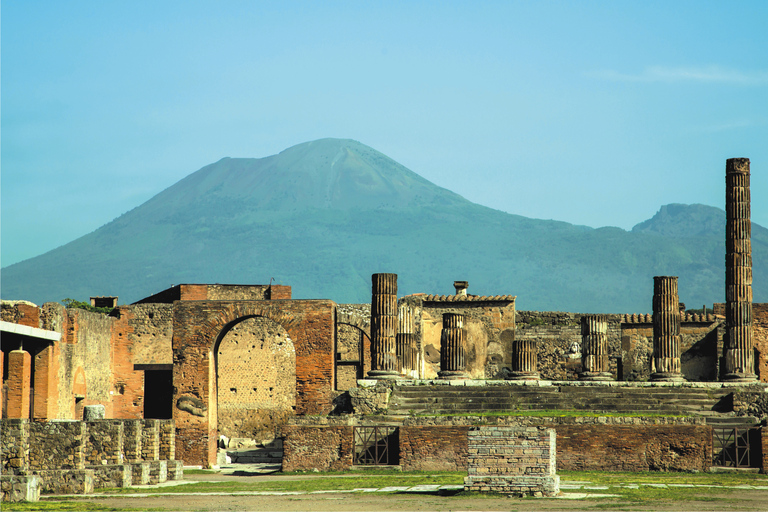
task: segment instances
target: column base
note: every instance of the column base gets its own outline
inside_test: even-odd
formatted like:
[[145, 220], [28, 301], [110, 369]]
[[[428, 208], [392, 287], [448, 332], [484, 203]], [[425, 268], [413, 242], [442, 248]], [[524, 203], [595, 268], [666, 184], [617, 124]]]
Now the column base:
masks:
[[661, 372], [656, 372], [651, 374], [650, 381], [659, 382], [686, 382], [686, 380], [681, 373]]
[[506, 380], [539, 380], [540, 376], [539, 372], [531, 372], [515, 371], [511, 371], [507, 377], [506, 375]]
[[451, 380], [468, 379], [469, 375], [464, 371], [438, 371], [437, 375], [439, 379]]
[[399, 372], [392, 370], [372, 370], [368, 372], [368, 378], [372, 379], [387, 380], [394, 380], [403, 378]]
[[727, 374], [722, 377], [721, 381], [734, 382], [757, 382], [758, 380], [756, 374], [752, 373], [737, 372], [733, 372]]
[[581, 372], [579, 375], [579, 380], [586, 381], [611, 381], [615, 380], [610, 372]]

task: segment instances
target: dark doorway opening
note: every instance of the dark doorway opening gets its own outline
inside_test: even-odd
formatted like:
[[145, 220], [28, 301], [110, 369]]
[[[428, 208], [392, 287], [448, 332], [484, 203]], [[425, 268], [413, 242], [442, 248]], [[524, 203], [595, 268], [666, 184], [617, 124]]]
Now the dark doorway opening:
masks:
[[173, 392], [173, 374], [172, 370], [145, 370], [144, 389], [144, 419], [172, 419]]

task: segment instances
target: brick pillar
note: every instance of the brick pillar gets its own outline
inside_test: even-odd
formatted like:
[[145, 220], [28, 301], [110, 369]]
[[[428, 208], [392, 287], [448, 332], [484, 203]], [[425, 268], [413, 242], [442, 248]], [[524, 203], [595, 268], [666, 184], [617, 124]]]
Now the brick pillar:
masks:
[[650, 379], [654, 381], [681, 381], [685, 380], [682, 375], [680, 355], [681, 351], [680, 316], [677, 276], [654, 276], [653, 313], [652, 319], [653, 329], [653, 359], [655, 367], [655, 372], [651, 374]]
[[10, 351], [9, 356], [8, 387], [7, 398], [8, 402], [7, 411], [8, 418], [13, 418], [28, 419], [30, 416], [30, 397], [31, 375], [31, 354], [21, 349]]
[[416, 345], [415, 326], [413, 311], [407, 304], [401, 304], [398, 309], [398, 329], [396, 339], [396, 347], [398, 363], [398, 368], [401, 374], [410, 376], [416, 378], [418, 375], [418, 350]]
[[755, 372], [754, 347], [752, 336], [752, 284], [750, 171], [750, 161], [746, 158], [733, 158], [726, 161], [726, 295], [725, 366], [723, 381], [752, 382], [758, 380]]
[[35, 356], [34, 396], [33, 415], [34, 419], [51, 419], [56, 416], [57, 386], [57, 375], [56, 360], [54, 357], [54, 344], [49, 344]]
[[613, 376], [610, 371], [607, 344], [607, 318], [602, 315], [586, 315], [581, 317], [582, 351], [582, 371], [579, 375], [579, 380], [596, 381], [600, 381], [613, 380]]
[[374, 379], [395, 379], [400, 376], [398, 365], [396, 346], [396, 336], [398, 324], [397, 295], [397, 275], [389, 273], [372, 274], [371, 330], [371, 361], [372, 369], [367, 376]]
[[537, 345], [535, 341], [531, 340], [523, 340], [515, 339], [512, 343], [512, 370], [507, 379], [512, 380], [538, 380], [540, 375], [537, 369]]
[[441, 369], [438, 373], [438, 377], [442, 379], [467, 379], [468, 375], [465, 370], [465, 345], [466, 331], [464, 328], [464, 315], [453, 313], [443, 313], [443, 323], [441, 335], [441, 354], [440, 359]]

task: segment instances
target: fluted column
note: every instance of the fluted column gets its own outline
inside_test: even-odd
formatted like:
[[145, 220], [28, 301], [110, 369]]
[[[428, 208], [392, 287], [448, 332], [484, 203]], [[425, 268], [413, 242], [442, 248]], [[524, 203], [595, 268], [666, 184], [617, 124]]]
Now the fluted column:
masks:
[[396, 335], [398, 324], [397, 295], [397, 275], [390, 273], [372, 274], [371, 328], [371, 370], [368, 374], [369, 378], [382, 379], [394, 379], [399, 377], [398, 363], [396, 348]]
[[512, 380], [536, 380], [541, 376], [537, 370], [537, 343], [532, 340], [521, 340], [515, 339], [512, 343], [512, 351], [511, 358], [512, 370], [507, 379]]
[[613, 376], [610, 371], [607, 344], [607, 318], [602, 315], [586, 315], [581, 317], [582, 350], [582, 371], [579, 375], [579, 380], [600, 381], [613, 380]]
[[678, 278], [674, 276], [655, 276], [654, 281], [653, 310], [652, 322], [653, 326], [653, 356], [655, 371], [651, 376], [651, 380], [658, 381], [680, 381], [685, 380], [681, 374], [680, 345], [681, 341], [680, 332], [680, 317], [678, 287]]
[[440, 359], [441, 369], [438, 373], [438, 377], [444, 379], [460, 379], [469, 377], [465, 371], [465, 345], [466, 331], [464, 328], [464, 315], [453, 313], [443, 313], [443, 323], [441, 335], [441, 355]]
[[733, 158], [726, 161], [726, 328], [724, 340], [725, 372], [722, 380], [747, 382], [756, 381], [753, 340], [752, 335], [752, 272], [751, 237], [750, 161], [746, 158]]
[[398, 368], [401, 374], [413, 377], [418, 377], [418, 350], [416, 345], [415, 326], [413, 311], [411, 307], [406, 304], [401, 304], [398, 309], [398, 331], [396, 337], [396, 348], [398, 364]]

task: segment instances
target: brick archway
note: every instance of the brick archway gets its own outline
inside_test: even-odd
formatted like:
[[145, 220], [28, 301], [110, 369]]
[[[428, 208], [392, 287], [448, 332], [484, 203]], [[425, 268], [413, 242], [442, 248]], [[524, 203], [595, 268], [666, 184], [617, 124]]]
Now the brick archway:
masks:
[[332, 409], [334, 382], [336, 304], [330, 300], [293, 301], [202, 301], [178, 302], [174, 304], [173, 335], [172, 343], [174, 362], [173, 376], [174, 396], [173, 417], [177, 426], [176, 456], [188, 464], [212, 465], [216, 463], [217, 412], [216, 407], [216, 373], [214, 349], [226, 333], [236, 324], [246, 318], [261, 316], [280, 324], [293, 341], [296, 354], [296, 414], [328, 414]]

